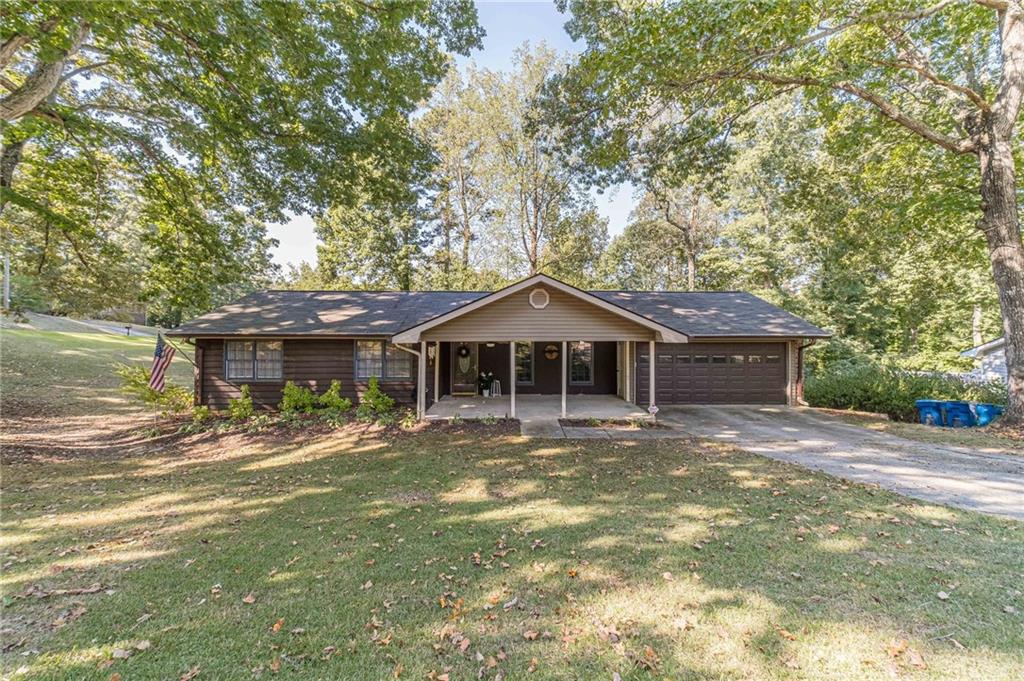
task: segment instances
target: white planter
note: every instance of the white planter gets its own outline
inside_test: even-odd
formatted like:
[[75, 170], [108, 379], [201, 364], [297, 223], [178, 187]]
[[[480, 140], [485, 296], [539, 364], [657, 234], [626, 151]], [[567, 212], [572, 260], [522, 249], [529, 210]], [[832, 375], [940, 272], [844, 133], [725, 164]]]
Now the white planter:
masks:
[[484, 397], [490, 397], [490, 389], [484, 389], [482, 392]]

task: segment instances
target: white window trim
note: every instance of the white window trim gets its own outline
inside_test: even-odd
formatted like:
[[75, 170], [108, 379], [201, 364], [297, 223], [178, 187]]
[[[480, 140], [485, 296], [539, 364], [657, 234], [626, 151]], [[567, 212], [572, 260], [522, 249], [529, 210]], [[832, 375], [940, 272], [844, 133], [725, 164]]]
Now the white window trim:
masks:
[[[232, 382], [248, 382], [279, 383], [284, 382], [284, 340], [266, 339], [261, 340], [257, 338], [237, 339], [225, 339], [223, 349], [223, 373], [225, 380]], [[271, 377], [263, 377], [259, 376], [257, 359], [259, 343], [274, 343], [281, 342], [281, 371], [279, 376]], [[249, 343], [253, 346], [248, 360], [251, 368], [251, 376], [234, 376], [229, 373], [228, 346], [232, 343]]]
[[544, 309], [550, 304], [550, 297], [546, 289], [540, 287], [533, 289], [529, 295], [529, 302], [532, 307], [539, 310]]

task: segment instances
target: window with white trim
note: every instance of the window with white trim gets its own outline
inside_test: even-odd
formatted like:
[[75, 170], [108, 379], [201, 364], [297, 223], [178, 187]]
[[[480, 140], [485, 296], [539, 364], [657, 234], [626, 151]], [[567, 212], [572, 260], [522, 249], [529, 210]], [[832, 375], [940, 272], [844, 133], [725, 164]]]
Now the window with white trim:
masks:
[[225, 377], [229, 380], [275, 380], [283, 378], [283, 341], [225, 341]]
[[397, 380], [411, 379], [413, 375], [413, 361], [410, 353], [382, 340], [361, 340], [355, 342], [355, 359], [356, 377], [362, 379], [376, 378], [380, 379]]
[[575, 385], [593, 385], [593, 347], [592, 343], [586, 341], [570, 342], [570, 384]]
[[516, 341], [515, 346], [515, 359], [516, 383], [520, 385], [533, 385], [534, 379], [533, 342]]
[[386, 373], [386, 377], [390, 379], [407, 379], [412, 378], [412, 354], [389, 343], [386, 347], [385, 367]]

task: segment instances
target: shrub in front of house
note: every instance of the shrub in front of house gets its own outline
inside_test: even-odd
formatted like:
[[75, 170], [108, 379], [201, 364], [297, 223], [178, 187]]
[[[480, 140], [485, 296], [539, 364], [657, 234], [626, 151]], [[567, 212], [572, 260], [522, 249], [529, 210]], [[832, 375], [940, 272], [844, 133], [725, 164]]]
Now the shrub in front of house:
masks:
[[294, 414], [301, 413], [308, 414], [313, 412], [317, 405], [317, 397], [312, 390], [306, 387], [296, 385], [293, 381], [289, 380], [286, 383], [282, 392], [282, 398], [278, 405], [279, 410], [284, 414]]
[[350, 399], [341, 395], [341, 381], [336, 379], [331, 381], [329, 389], [317, 398], [318, 406], [326, 410], [339, 413], [343, 413], [348, 411], [352, 408], [352, 403]]
[[233, 421], [244, 421], [249, 419], [253, 416], [255, 411], [250, 389], [247, 384], [242, 384], [240, 391], [240, 396], [237, 398], [230, 399], [228, 408], [229, 418]]
[[377, 378], [370, 378], [367, 390], [360, 397], [360, 403], [356, 412], [357, 418], [364, 421], [387, 421], [392, 419], [396, 403], [392, 397], [380, 389]]
[[166, 381], [164, 392], [158, 392], [149, 387], [150, 369], [140, 365], [121, 365], [115, 366], [115, 372], [122, 380], [121, 391], [140, 400], [148, 405], [174, 413], [182, 413], [191, 409], [193, 404], [193, 393], [185, 388]]
[[811, 406], [882, 413], [897, 421], [913, 422], [917, 420], [915, 401], [921, 399], [958, 400], [1005, 404], [1007, 399], [1006, 386], [998, 382], [973, 382], [949, 375], [916, 373], [874, 363], [842, 365], [816, 372], [806, 380], [804, 398]]

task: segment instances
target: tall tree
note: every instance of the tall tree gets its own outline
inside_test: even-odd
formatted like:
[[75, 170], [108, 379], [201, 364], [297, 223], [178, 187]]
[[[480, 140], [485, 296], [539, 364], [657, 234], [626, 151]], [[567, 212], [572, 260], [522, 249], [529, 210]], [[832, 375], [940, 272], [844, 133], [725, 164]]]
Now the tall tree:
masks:
[[376, 205], [369, 197], [354, 207], [340, 205], [329, 209], [325, 215], [315, 220], [315, 230], [320, 243], [317, 248], [319, 277], [331, 288], [394, 289], [407, 291], [412, 289], [416, 270], [423, 258], [426, 239], [413, 197], [405, 202], [388, 202]]
[[559, 129], [541, 123], [537, 99], [545, 82], [561, 65], [555, 52], [543, 44], [532, 50], [526, 45], [516, 51], [511, 72], [481, 71], [476, 80], [486, 149], [485, 174], [493, 195], [493, 209], [489, 235], [497, 247], [498, 256], [509, 259], [511, 277], [544, 271], [549, 264], [544, 254], [553, 252], [549, 245], [553, 238], [566, 238], [575, 228], [588, 229], [588, 211], [594, 202], [554, 149]]
[[[246, 270], [236, 247], [241, 224], [283, 219], [285, 211], [317, 213], [330, 205], [354, 205], [367, 192], [384, 198], [418, 181], [429, 167], [429, 152], [411, 131], [408, 118], [447, 70], [447, 50], [465, 53], [479, 43], [481, 32], [470, 0], [421, 0], [401, 3], [238, 0], [212, 3], [114, 2], [12, 0], [5, 3], [0, 49], [0, 112], [4, 148], [0, 160], [0, 207], [17, 206], [18, 212], [4, 211], [5, 228], [47, 224], [69, 241], [97, 231], [89, 217], [67, 207], [54, 184], [29, 182], [42, 166], [61, 166], [97, 209], [103, 206], [105, 188], [116, 181], [125, 195], [143, 203], [141, 229], [164, 271], [186, 271], [188, 281], [166, 295], [172, 298], [187, 291], [200, 295], [225, 283], [223, 277]], [[103, 156], [115, 158], [122, 172], [114, 179]], [[190, 306], [208, 304], [202, 298], [189, 301]]]
[[[559, 0], [560, 10], [571, 6], [570, 34], [588, 45], [575, 68], [559, 82], [563, 95], [558, 105], [562, 126], [574, 135], [573, 148], [584, 148], [591, 163], [609, 170], [621, 166], [639, 144], [656, 157], [658, 147], [686, 145], [702, 149], [719, 149], [727, 141], [731, 126], [748, 110], [783, 93], [802, 89], [825, 120], [845, 115], [849, 109], [870, 108], [880, 119], [862, 132], [868, 136], [892, 139], [911, 134], [943, 151], [955, 164], [961, 156], [973, 158], [977, 168], [978, 228], [985, 238], [1002, 311], [1009, 376], [1008, 419], [1024, 421], [1024, 249], [1020, 228], [1014, 154], [1018, 141], [1015, 129], [1024, 93], [1024, 3], [1020, 0], [942, 0], [926, 6], [904, 0], [844, 1], [827, 4], [798, 2], [739, 2], [710, 4], [691, 0], [624, 7], [619, 3], [591, 3], [584, 0]], [[676, 113], [662, 135], [640, 137], [667, 107]], [[695, 161], [709, 157], [695, 152]]]
[[697, 186], [692, 184], [680, 186], [656, 178], [652, 178], [634, 213], [636, 218], [662, 224], [674, 231], [685, 260], [687, 290], [697, 290], [698, 258], [715, 244], [721, 225], [720, 212], [712, 199]]
[[465, 282], [465, 273], [471, 269], [471, 245], [478, 238], [482, 222], [487, 219], [492, 199], [489, 186], [483, 179], [484, 144], [479, 111], [480, 104], [477, 90], [470, 86], [476, 78], [472, 69], [466, 83], [457, 68], [452, 68], [435, 91], [427, 111], [417, 122], [417, 128], [430, 144], [437, 158], [437, 164], [432, 172], [433, 208], [438, 226], [439, 242], [434, 256], [441, 275], [439, 283], [446, 288], [454, 288]]

